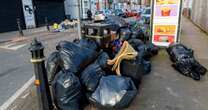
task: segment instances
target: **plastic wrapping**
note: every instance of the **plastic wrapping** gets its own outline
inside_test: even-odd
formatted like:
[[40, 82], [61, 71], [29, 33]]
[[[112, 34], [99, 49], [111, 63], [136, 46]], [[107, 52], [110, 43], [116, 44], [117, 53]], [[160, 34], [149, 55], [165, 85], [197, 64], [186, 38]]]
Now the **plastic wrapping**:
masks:
[[131, 38], [134, 39], [138, 39], [144, 41], [145, 41], [145, 36], [142, 30], [143, 29], [138, 29], [136, 30], [132, 30], [132, 34]]
[[143, 75], [146, 75], [150, 73], [152, 69], [152, 66], [150, 62], [145, 60], [142, 60], [142, 62], [144, 69]]
[[94, 93], [91, 94], [88, 98], [91, 102], [103, 108], [109, 108], [107, 109], [117, 108], [121, 109], [122, 108], [128, 107], [128, 106], [132, 101], [136, 95], [137, 94], [137, 90], [133, 82], [130, 78], [125, 77], [113, 76], [104, 76], [106, 77], [102, 77], [98, 86]]
[[80, 80], [82, 84], [86, 89], [87, 90], [93, 92], [94, 92], [98, 85], [101, 77], [105, 75], [105, 72], [101, 69], [100, 65], [96, 64], [98, 63], [94, 63], [85, 68], [83, 72], [82, 71]]
[[49, 81], [50, 84], [51, 82], [51, 80], [52, 82], [55, 76], [61, 69], [60, 65], [61, 65], [60, 57], [58, 52], [52, 52], [54, 53], [50, 54], [47, 60], [46, 67], [47, 72], [48, 76], [47, 74]]
[[141, 83], [142, 77], [144, 73], [144, 65], [136, 60], [123, 60], [121, 64], [121, 70], [122, 76], [124, 76], [131, 77], [136, 87], [138, 88], [138, 85]]
[[113, 25], [112, 30], [114, 31], [118, 31], [119, 28], [127, 27], [128, 25], [128, 23], [122, 18], [117, 16], [111, 15], [109, 16], [107, 16], [107, 17], [104, 22], [104, 23], [111, 24]]
[[96, 60], [97, 56], [98, 55], [96, 51], [83, 47], [78, 46], [73, 43], [65, 41], [61, 41], [58, 45], [57, 47], [56, 47], [59, 52], [62, 63], [62, 68], [66, 70], [68, 70], [76, 74], [77, 73], [78, 73], [89, 64], [95, 60]]
[[148, 44], [141, 45], [136, 48], [138, 49], [136, 49], [145, 60], [148, 60], [152, 57], [158, 54], [159, 48], [155, 46], [151, 43], [146, 43]]
[[182, 74], [189, 77], [193, 78], [195, 80], [199, 80], [201, 79], [201, 75], [205, 75], [205, 74], [207, 71], [208, 70], [199, 63], [198, 62], [194, 57], [193, 52], [193, 50], [188, 48], [185, 46], [181, 44], [173, 44], [168, 47], [170, 48], [167, 48], [167, 51], [170, 56], [171, 61], [173, 62], [172, 66], [178, 71]]
[[98, 45], [96, 41], [92, 39], [90, 39], [84, 38], [86, 39], [75, 40], [74, 43], [75, 43], [79, 46], [81, 47], [85, 47], [89, 49], [95, 50], [99, 50], [99, 49]]
[[137, 39], [132, 39], [128, 40], [129, 44], [135, 49], [138, 51], [137, 48], [138, 47], [142, 45], [144, 45], [144, 44], [141, 40]]
[[52, 90], [53, 94], [55, 101], [54, 99], [55, 104], [59, 110], [80, 110], [80, 101], [82, 97], [81, 90], [81, 85], [78, 78], [72, 73], [68, 71], [60, 71], [56, 76], [52, 83]]
[[167, 52], [169, 53], [170, 57], [170, 59], [174, 62], [180, 60], [180, 58], [190, 57], [191, 59], [193, 56], [193, 50], [188, 48], [181, 44], [173, 44], [168, 47], [170, 48], [167, 48]]
[[128, 28], [121, 28], [118, 30], [119, 32], [118, 31], [119, 35], [119, 39], [122, 41], [126, 41], [130, 39], [131, 35], [131, 30]]
[[109, 69], [111, 67], [107, 64], [107, 60], [110, 59], [110, 58], [106, 52], [102, 52], [98, 57], [96, 61], [97, 64], [100, 65], [101, 68], [105, 70], [105, 69]]
[[158, 54], [159, 48], [152, 43], [146, 43], [146, 50], [150, 52], [152, 55], [153, 56]]

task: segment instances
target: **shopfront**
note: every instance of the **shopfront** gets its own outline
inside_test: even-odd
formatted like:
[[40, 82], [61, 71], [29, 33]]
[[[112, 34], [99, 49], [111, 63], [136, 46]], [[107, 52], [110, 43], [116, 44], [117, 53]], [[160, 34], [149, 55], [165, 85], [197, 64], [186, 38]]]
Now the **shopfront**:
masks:
[[64, 20], [65, 18], [64, 1], [62, 0], [35, 0], [33, 1], [34, 5], [35, 13], [36, 24], [37, 26], [41, 26], [45, 25], [45, 20], [47, 17], [47, 19], [49, 23], [60, 22]]
[[25, 28], [24, 17], [22, 8], [22, 4], [20, 0], [2, 0], [0, 4], [0, 32], [4, 32], [17, 30], [18, 29], [17, 24], [17, 17], [20, 21], [20, 24], [22, 28]]

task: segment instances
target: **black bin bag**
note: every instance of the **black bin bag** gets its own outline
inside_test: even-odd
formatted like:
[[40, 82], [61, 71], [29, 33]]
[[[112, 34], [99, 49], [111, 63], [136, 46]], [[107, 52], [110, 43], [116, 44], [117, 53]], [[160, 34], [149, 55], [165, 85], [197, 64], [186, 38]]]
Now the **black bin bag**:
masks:
[[61, 66], [60, 68], [61, 63], [60, 59], [59, 52], [54, 52], [50, 54], [47, 60], [46, 67], [47, 72], [49, 81], [50, 84], [51, 82], [54, 78], [57, 73], [61, 70]]
[[149, 43], [144, 44], [146, 45], [147, 52], [148, 50], [152, 55], [153, 56], [158, 54], [159, 49], [160, 48], [154, 45], [154, 44], [149, 42]]
[[193, 65], [194, 71], [199, 73], [201, 75], [205, 75], [207, 71], [208, 70], [197, 61], [195, 61]]
[[76, 44], [66, 41], [62, 41], [56, 46], [58, 47], [56, 47], [59, 52], [62, 63], [62, 65], [63, 69], [68, 70], [76, 74], [78, 73], [89, 64], [94, 61], [97, 57], [97, 52], [91, 49], [90, 49], [83, 47], [77, 46]]
[[78, 78], [72, 73], [68, 71], [60, 71], [56, 76], [52, 83], [52, 90], [54, 98], [55, 105], [57, 106], [58, 110], [80, 110], [80, 101], [82, 97], [81, 90], [81, 85]]
[[144, 44], [139, 46], [138, 45], [136, 49], [145, 60], [150, 60], [150, 58], [158, 54], [159, 48], [151, 43], [148, 43]]
[[194, 57], [193, 50], [188, 48], [182, 44], [174, 44], [170, 45], [167, 49], [168, 55], [169, 53], [170, 58], [173, 63], [172, 66], [178, 71], [182, 74], [189, 77], [193, 78], [195, 80], [199, 80], [201, 79], [201, 75], [205, 75], [207, 71], [207, 69], [198, 62]]
[[94, 92], [98, 85], [101, 78], [101, 77], [105, 75], [105, 72], [101, 69], [100, 65], [96, 64], [98, 63], [94, 63], [85, 68], [83, 72], [81, 73], [81, 77], [80, 82], [81, 80], [82, 85], [84, 85], [84, 87], [85, 87], [87, 91]]
[[111, 59], [110, 58], [109, 56], [106, 52], [102, 52], [98, 57], [96, 61], [97, 64], [100, 65], [101, 68], [105, 70], [110, 68], [111, 67], [107, 64], [107, 60]]
[[142, 64], [144, 68], [143, 76], [144, 75], [146, 75], [150, 73], [152, 69], [152, 65], [151, 65], [150, 61], [142, 60]]
[[140, 40], [138, 39], [131, 39], [127, 41], [129, 42], [129, 44], [136, 50], [138, 51], [137, 47], [145, 44]]
[[133, 100], [135, 97], [137, 93], [137, 90], [133, 82], [130, 78], [126, 77], [117, 76], [109, 75], [111, 76], [106, 76], [102, 77], [98, 86], [96, 90], [92, 94], [88, 95], [87, 95], [90, 102], [101, 108], [110, 109], [121, 109], [129, 106], [129, 105]]
[[190, 49], [185, 46], [181, 44], [174, 44], [170, 45], [167, 49], [167, 51], [170, 56], [171, 61], [175, 62], [178, 61], [179, 61], [180, 57], [182, 59], [183, 58], [187, 58], [188, 57], [193, 58], [193, 53], [194, 53], [192, 49]]
[[122, 76], [124, 76], [131, 77], [136, 87], [138, 88], [138, 85], [141, 83], [142, 77], [144, 73], [144, 65], [136, 60], [123, 60], [121, 63], [121, 68], [120, 66]]
[[84, 47], [94, 50], [99, 50], [99, 48], [97, 42], [95, 40], [86, 38], [85, 38], [78, 40], [74, 40], [74, 44], [75, 42], [78, 46], [82, 47]]
[[[144, 51], [145, 50], [141, 49], [138, 54], [136, 58], [136, 59], [139, 64], [141, 64], [141, 67], [143, 67], [143, 75], [146, 75], [150, 73], [152, 69], [151, 70], [152, 67], [150, 61], [145, 60], [144, 57]], [[141, 46], [141, 48], [142, 48], [142, 47]]]

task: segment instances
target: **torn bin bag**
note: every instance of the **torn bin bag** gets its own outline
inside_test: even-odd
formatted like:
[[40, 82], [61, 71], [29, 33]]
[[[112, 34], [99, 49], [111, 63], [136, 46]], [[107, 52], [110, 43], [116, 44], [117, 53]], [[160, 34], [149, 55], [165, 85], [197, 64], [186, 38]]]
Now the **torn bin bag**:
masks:
[[101, 77], [105, 75], [105, 72], [101, 69], [100, 65], [96, 64], [98, 63], [94, 63], [85, 68], [83, 72], [81, 74], [81, 78], [80, 80], [83, 86], [84, 85], [86, 89], [87, 90], [93, 92], [94, 92], [98, 85], [101, 78]]
[[184, 58], [185, 59], [182, 59], [179, 61], [172, 64], [173, 67], [182, 74], [189, 77], [193, 78], [195, 80], [200, 80], [201, 79], [201, 75], [198, 73], [192, 70], [192, 64], [194, 60], [189, 58], [188, 59]]
[[111, 75], [113, 76], [106, 76], [102, 77], [98, 86], [94, 93], [91, 94], [88, 98], [90, 101], [91, 102], [99, 107], [103, 108], [112, 109], [112, 108], [119, 109], [123, 108], [128, 107], [128, 106], [132, 101], [135, 97], [137, 93], [137, 90], [133, 82], [130, 78], [126, 77], [116, 76]]
[[59, 52], [62, 63], [62, 68], [66, 70], [68, 70], [76, 74], [80, 72], [83, 68], [92, 62], [97, 58], [97, 52], [93, 50], [83, 47], [77, 46], [76, 44], [66, 41], [61, 41], [58, 45], [57, 47], [56, 47]]
[[59, 57], [59, 52], [54, 52], [50, 54], [47, 60], [46, 67], [47, 72], [49, 81], [50, 84], [51, 82], [51, 80], [52, 82], [55, 76], [61, 69], [60, 64], [61, 66], [60, 55]]
[[52, 90], [54, 98], [55, 105], [56, 105], [59, 110], [80, 110], [80, 101], [82, 97], [81, 90], [81, 85], [78, 78], [72, 73], [68, 71], [60, 71], [56, 76], [52, 83]]
[[187, 58], [188, 57], [193, 58], [193, 50], [188, 48], [185, 46], [181, 44], [174, 44], [170, 45], [167, 49], [167, 51], [170, 56], [171, 61], [175, 62], [180, 60], [180, 58]]
[[205, 75], [205, 74], [207, 71], [207, 69], [200, 64], [196, 60], [194, 57], [193, 52], [193, 50], [188, 48], [182, 44], [173, 44], [168, 47], [170, 48], [167, 48], [167, 51], [169, 55], [172, 62], [173, 62], [172, 66], [178, 71], [182, 74], [189, 77], [193, 78], [195, 80], [199, 80], [201, 79], [201, 75]]

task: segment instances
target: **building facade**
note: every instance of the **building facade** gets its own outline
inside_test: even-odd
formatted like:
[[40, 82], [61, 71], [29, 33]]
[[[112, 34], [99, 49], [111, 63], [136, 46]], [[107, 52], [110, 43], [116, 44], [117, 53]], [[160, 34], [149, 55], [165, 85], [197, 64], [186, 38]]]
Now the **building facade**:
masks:
[[25, 28], [24, 16], [22, 6], [22, 4], [20, 0], [2, 0], [0, 4], [0, 32], [4, 32], [16, 30], [18, 29], [17, 26], [17, 19], [21, 20], [20, 21], [20, 25], [24, 28]]
[[208, 1], [206, 0], [183, 0], [183, 11], [184, 11], [183, 13], [186, 17], [190, 18], [193, 22], [203, 30], [208, 33], [208, 13], [207, 15], [208, 9]]
[[64, 4], [64, 0], [2, 0], [0, 4], [0, 32], [3, 32], [14, 31], [18, 30], [17, 22], [17, 18], [20, 22], [20, 24], [23, 29], [27, 28], [31, 28], [45, 25], [45, 23], [46, 19], [47, 19], [49, 23], [58, 22], [60, 22], [65, 19]]
[[200, 27], [200, 28], [208, 33], [208, 13], [207, 15], [208, 11], [208, 1], [206, 0], [193, 0], [191, 10], [191, 18], [194, 23]]
[[[105, 9], [109, 9], [110, 7], [110, 3], [109, 5], [110, 0], [81, 0], [79, 1], [80, 3], [80, 15], [82, 19], [87, 18], [87, 10], [91, 10], [93, 14], [97, 11], [100, 11]], [[68, 18], [77, 19], [78, 16], [78, 0], [65, 0], [64, 5], [65, 3], [65, 13]]]

